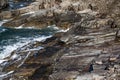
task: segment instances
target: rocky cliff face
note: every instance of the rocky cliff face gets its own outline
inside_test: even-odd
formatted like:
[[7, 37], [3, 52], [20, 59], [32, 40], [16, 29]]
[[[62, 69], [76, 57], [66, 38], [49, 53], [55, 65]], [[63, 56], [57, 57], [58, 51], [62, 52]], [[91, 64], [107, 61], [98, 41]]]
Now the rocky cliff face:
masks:
[[[49, 25], [54, 24], [61, 28], [69, 28], [68, 32], [63, 32], [55, 34], [54, 36], [48, 39], [43, 42], [37, 42], [31, 43], [16, 50], [11, 53], [11, 56], [7, 57], [7, 61], [2, 64], [4, 73], [5, 72], [13, 71], [15, 72], [8, 76], [3, 80], [10, 80], [8, 79], [17, 80], [24, 80], [22, 79], [29, 80], [87, 80], [85, 79], [92, 80], [114, 80], [112, 79], [119, 80], [120, 78], [120, 49], [119, 22], [120, 18], [119, 14], [120, 8], [119, 9], [120, 4], [119, 0], [56, 0], [52, 2], [47, 0], [39, 2], [41, 0], [35, 0], [37, 1], [32, 4], [24, 8], [19, 10], [20, 12], [23, 11], [23, 13], [19, 13], [19, 16], [16, 17], [12, 20], [7, 23], [3, 24], [6, 26], [18, 26], [22, 24], [24, 24], [24, 26], [36, 24], [35, 26], [41, 27], [41, 26], [45, 25], [45, 26]], [[27, 9], [30, 9], [34, 11], [36, 11], [30, 14], [24, 14]], [[12, 57], [16, 54], [20, 56], [14, 59], [10, 57]], [[37, 49], [35, 48], [41, 47], [40, 46], [44, 47], [45, 48], [35, 50]]]
[[[120, 59], [119, 55], [120, 56], [119, 52], [120, 46], [119, 37], [116, 37], [116, 33], [118, 30], [118, 28], [114, 22], [115, 21], [111, 18], [107, 18], [95, 17], [97, 16], [92, 13], [87, 12], [83, 13], [80, 13], [81, 19], [79, 22], [75, 22], [71, 27], [69, 31], [55, 34], [54, 36], [48, 39], [43, 42], [36, 42], [27, 44], [27, 45], [17, 49], [17, 50], [13, 51], [10, 57], [6, 58], [8, 61], [3, 63], [2, 65], [4, 65], [3, 71], [7, 72], [11, 71], [15, 72], [9, 76], [5, 79], [3, 80], [10, 80], [8, 79], [19, 80], [23, 79], [28, 80], [87, 80], [85, 79], [92, 80], [105, 80], [120, 79], [119, 76], [119, 70], [120, 64], [119, 66]], [[12, 57], [15, 55], [20, 55], [14, 59]], [[35, 49], [39, 47], [41, 46], [44, 48], [39, 49]], [[5, 65], [3, 64], [6, 63]]]
[[[102, 18], [103, 18], [107, 17], [112, 18], [114, 19], [116, 24], [119, 25], [120, 25], [119, 23], [120, 23], [119, 19], [120, 17], [119, 18], [120, 12], [120, 7], [119, 9], [120, 4], [119, 0], [98, 0], [100, 1], [96, 0], [64, 0], [66, 1], [62, 0], [45, 0], [47, 1], [43, 0], [36, 0], [36, 1], [32, 3], [28, 6], [20, 9], [11, 11], [3, 12], [0, 14], [0, 18], [4, 19], [8, 18], [15, 17], [12, 21], [8, 22], [8, 25], [6, 22], [5, 26], [13, 26], [11, 27], [15, 26], [16, 27], [21, 25], [25, 23], [26, 25], [28, 22], [28, 26], [31, 20], [24, 20], [24, 18], [22, 17], [17, 17], [20, 16], [33, 16], [37, 15], [38, 16], [42, 14], [43, 12], [45, 12], [43, 13], [47, 15], [43, 15], [47, 17], [51, 17], [53, 18], [55, 13], [59, 14], [64, 13], [71, 11], [74, 11], [75, 13], [79, 13], [79, 11], [83, 11], [84, 10], [88, 11], [91, 10], [97, 12], [98, 16]], [[33, 22], [35, 22], [35, 24], [40, 20], [36, 18], [38, 17], [34, 17], [33, 20]], [[24, 14], [26, 13], [30, 13], [32, 11], [33, 13], [29, 14]], [[18, 24], [14, 24], [12, 23], [16, 23], [17, 20]], [[46, 25], [42, 23], [41, 23], [41, 25]], [[37, 12], [35, 13], [33, 12]], [[35, 18], [35, 21], [34, 20]]]

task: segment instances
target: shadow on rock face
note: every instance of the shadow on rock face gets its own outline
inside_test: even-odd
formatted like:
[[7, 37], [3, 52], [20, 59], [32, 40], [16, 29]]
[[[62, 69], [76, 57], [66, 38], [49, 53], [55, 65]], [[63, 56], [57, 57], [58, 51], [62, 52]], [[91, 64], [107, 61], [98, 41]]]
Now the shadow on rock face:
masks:
[[1, 11], [1, 10], [7, 8], [9, 5], [7, 0], [0, 0], [0, 13]]
[[30, 75], [29, 80], [40, 80], [41, 79], [48, 80], [48, 77], [51, 72], [52, 74], [52, 69], [50, 64], [46, 65], [42, 65], [40, 68], [36, 69], [36, 71], [32, 74], [35, 74], [31, 76]]

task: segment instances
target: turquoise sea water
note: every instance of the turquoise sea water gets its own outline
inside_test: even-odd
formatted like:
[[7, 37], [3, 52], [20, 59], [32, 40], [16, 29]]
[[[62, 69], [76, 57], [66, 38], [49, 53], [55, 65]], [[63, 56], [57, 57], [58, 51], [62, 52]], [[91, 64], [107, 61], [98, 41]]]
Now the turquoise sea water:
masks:
[[18, 29], [14, 28], [6, 28], [1, 26], [0, 29], [0, 59], [2, 59], [10, 54], [10, 53], [18, 48], [23, 46], [33, 41], [40, 41], [48, 37], [49, 37], [58, 31], [58, 30], [53, 27], [49, 27], [41, 29], [27, 28], [22, 28]]

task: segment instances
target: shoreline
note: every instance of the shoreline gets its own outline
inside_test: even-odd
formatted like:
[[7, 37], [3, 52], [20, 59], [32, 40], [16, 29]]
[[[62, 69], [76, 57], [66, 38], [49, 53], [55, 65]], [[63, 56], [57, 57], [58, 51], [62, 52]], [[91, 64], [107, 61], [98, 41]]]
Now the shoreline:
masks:
[[[0, 13], [0, 15], [6, 18], [12, 18], [12, 20], [7, 22], [3, 24], [3, 26], [12, 27], [17, 27], [22, 25], [24, 27], [32, 26], [36, 26], [38, 28], [44, 28], [51, 25], [55, 24], [58, 28], [66, 30], [66, 29], [70, 29], [68, 31], [64, 32], [59, 32], [55, 34], [51, 37], [42, 42], [40, 42], [30, 43], [12, 52], [11, 56], [7, 58], [9, 59], [9, 60], [5, 66], [3, 70], [3, 71], [7, 72], [12, 71], [14, 70], [15, 72], [3, 80], [7, 80], [11, 79], [15, 80], [19, 80], [23, 79], [28, 80], [79, 80], [82, 78], [83, 80], [87, 79], [96, 80], [105, 80], [120, 79], [119, 75], [120, 71], [119, 72], [120, 64], [119, 66], [120, 60], [120, 56], [119, 52], [120, 46], [119, 22], [120, 16], [118, 7], [120, 1], [116, 0], [109, 1], [105, 0], [99, 0], [101, 1], [91, 0], [86, 1], [80, 0], [65, 0], [67, 1], [56, 0], [52, 2], [47, 1], [45, 2], [39, 2], [39, 0], [36, 0], [36, 1], [32, 3], [28, 6], [12, 12], [10, 15], [6, 16], [2, 13]], [[17, 58], [14, 60], [10, 58], [16, 54], [19, 54], [22, 59]], [[41, 46], [45, 48], [43, 48], [38, 50], [35, 50], [36, 48]], [[27, 12], [32, 11], [30, 14], [26, 13]], [[22, 63], [22, 65], [19, 64]], [[14, 16], [12, 15], [15, 14]]]

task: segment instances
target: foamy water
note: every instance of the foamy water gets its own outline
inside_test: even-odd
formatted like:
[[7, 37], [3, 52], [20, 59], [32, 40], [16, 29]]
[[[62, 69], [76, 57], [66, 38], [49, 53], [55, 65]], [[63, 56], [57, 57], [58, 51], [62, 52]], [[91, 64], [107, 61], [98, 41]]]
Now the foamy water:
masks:
[[[56, 25], [49, 26], [45, 29], [39, 29], [41, 30], [37, 29], [33, 29], [35, 28], [34, 26], [30, 27], [24, 28], [23, 27], [24, 24], [20, 26], [15, 28], [16, 29], [12, 29], [1, 27], [0, 28], [0, 38], [1, 36], [0, 43], [0, 58], [1, 62], [2, 62], [4, 58], [10, 56], [10, 53], [17, 49], [18, 48], [22, 47], [23, 46], [28, 44], [29, 43], [36, 41], [43, 41], [48, 38], [52, 36], [53, 33], [60, 32], [65, 32], [69, 30], [70, 29], [64, 30], [62, 30], [55, 26]], [[6, 19], [5, 21], [1, 21], [0, 23], [1, 25], [7, 21]]]
[[22, 46], [26, 45], [31, 42], [38, 41], [42, 41], [52, 36], [42, 36], [40, 37], [40, 36], [33, 39], [31, 38], [24, 38], [13, 44], [3, 46], [2, 49], [3, 47], [3, 51], [1, 51], [0, 58], [0, 60], [4, 59], [4, 58], [9, 56], [11, 52], [12, 52], [18, 48], [22, 47]]
[[8, 20], [4, 20], [0, 21], [0, 26], [1, 26], [5, 23], [11, 20], [12, 19]]
[[[52, 36], [52, 34], [58, 31], [58, 29], [53, 27], [49, 27], [45, 29], [34, 29], [34, 27], [31, 27], [23, 28], [22, 25], [14, 29], [8, 28], [0, 27], [0, 63], [4, 62], [4, 61], [3, 59], [9, 56], [10, 56], [11, 52], [12, 52], [17, 49], [23, 46], [28, 44], [29, 43], [37, 41], [43, 41], [48, 38]], [[4, 21], [0, 23], [1, 25], [5, 22]]]
[[[41, 29], [40, 30], [38, 29], [39, 30], [32, 28], [27, 28], [25, 29], [21, 27], [21, 28], [16, 29], [12, 29], [1, 27], [0, 28], [0, 32], [1, 30], [0, 35], [0, 64], [3, 64], [4, 66], [4, 63], [2, 63], [7, 61], [7, 59], [4, 59], [9, 56], [10, 56], [11, 52], [13, 52], [13, 51], [18, 49], [19, 51], [19, 47], [21, 51], [22, 49], [22, 47], [30, 43], [32, 43], [38, 41], [45, 41], [46, 39], [51, 37], [53, 33], [54, 34], [56, 31], [57, 33], [57, 30], [53, 28]], [[0, 80], [2, 80], [2, 78], [7, 76], [13, 73], [15, 71], [11, 71], [7, 73], [3, 73], [1, 72], [0, 76]], [[19, 54], [16, 54], [12, 55], [10, 59], [15, 60], [13, 59], [21, 60], [21, 58]], [[44, 48], [40, 46], [39, 47], [32, 49], [25, 50], [27, 51], [30, 52], [28, 51], [39, 50]], [[19, 67], [21, 66], [30, 54], [31, 53], [28, 53], [26, 57], [24, 59], [18, 66]]]
[[[8, 28], [2, 27], [2, 24], [8, 21], [9, 20], [3, 20], [5, 21], [0, 21], [0, 64], [4, 64], [2, 63], [8, 61], [4, 59], [9, 56], [10, 56], [13, 51], [18, 50], [20, 49], [22, 52], [22, 47], [30, 43], [32, 43], [38, 41], [44, 41], [48, 38], [52, 37], [53, 34], [59, 32], [65, 32], [69, 30], [70, 29], [64, 30], [62, 30], [55, 26], [56, 25], [48, 26], [47, 28], [41, 29], [35, 29], [35, 27], [34, 26], [30, 27], [24, 28], [23, 27], [24, 24], [18, 27], [14, 28]], [[21, 59], [19, 55], [20, 54], [15, 54], [11, 56], [11, 58], [12, 60], [17, 59], [17, 60]], [[4, 74], [4, 73], [0, 75], [0, 79], [2, 80], [1, 76], [2, 77], [4, 77], [14, 72], [15, 71], [11, 71], [9, 72]], [[43, 49], [44, 48], [40, 46], [39, 47], [32, 49], [28, 49], [27, 51], [29, 52], [30, 51]], [[24, 60], [21, 62], [22, 63], [17, 66], [20, 67], [24, 62], [30, 54], [28, 53]]]

